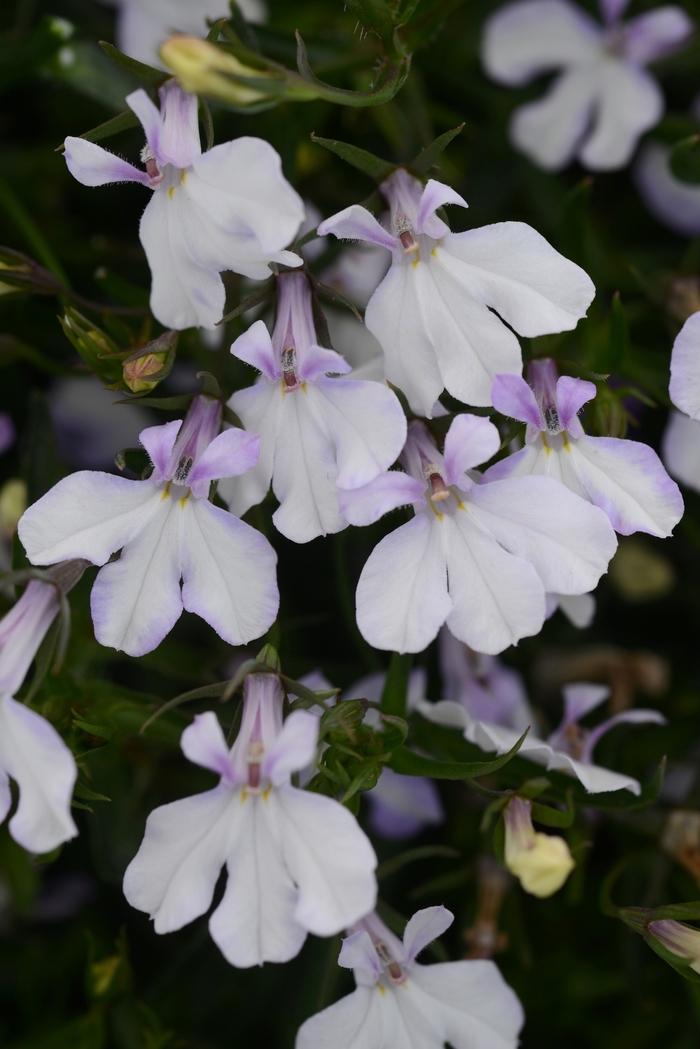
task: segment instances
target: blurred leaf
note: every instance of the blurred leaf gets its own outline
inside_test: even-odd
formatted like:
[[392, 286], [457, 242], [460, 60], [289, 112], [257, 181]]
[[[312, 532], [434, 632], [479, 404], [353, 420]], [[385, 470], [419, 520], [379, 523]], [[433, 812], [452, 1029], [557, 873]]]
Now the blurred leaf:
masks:
[[700, 183], [700, 135], [694, 134], [676, 143], [671, 149], [669, 161], [672, 172], [676, 177], [684, 182], [695, 184]]
[[391, 656], [389, 667], [381, 696], [381, 708], [383, 713], [405, 718], [407, 711], [407, 697], [413, 656], [409, 654], [401, 654], [394, 652]]
[[412, 848], [381, 863], [377, 869], [376, 875], [378, 881], [390, 876], [407, 865], [421, 860], [437, 858], [458, 859], [461, 855], [460, 851], [450, 846], [442, 845], [427, 845]]
[[447, 762], [426, 758], [405, 748], [396, 750], [388, 764], [395, 772], [405, 775], [426, 776], [438, 779], [466, 780], [476, 778], [497, 771], [509, 762], [518, 752], [527, 734], [527, 730], [508, 753], [490, 761], [478, 762]]
[[168, 78], [169, 74], [133, 59], [124, 54], [107, 41], [99, 41], [99, 45], [107, 56], [118, 66], [137, 79], [158, 87]]
[[48, 60], [69, 40], [73, 33], [73, 26], [64, 19], [52, 16], [45, 16], [27, 38], [19, 41], [8, 37], [0, 38], [0, 94], [16, 83], [32, 75], [38, 67]]

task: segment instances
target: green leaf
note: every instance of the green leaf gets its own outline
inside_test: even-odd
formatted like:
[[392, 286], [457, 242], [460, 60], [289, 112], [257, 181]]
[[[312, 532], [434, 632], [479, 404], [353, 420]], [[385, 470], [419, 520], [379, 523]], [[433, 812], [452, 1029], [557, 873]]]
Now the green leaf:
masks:
[[406, 714], [408, 686], [413, 656], [409, 654], [401, 654], [394, 652], [391, 656], [389, 668], [383, 688], [381, 700], [381, 709], [384, 714], [397, 716], [404, 719]]
[[106, 41], [99, 41], [100, 46], [108, 57], [118, 66], [123, 69], [137, 79], [159, 87], [170, 75], [131, 58]]
[[93, 791], [82, 783], [77, 781], [73, 790], [76, 796], [85, 801], [96, 801], [111, 802], [112, 799], [102, 794]]
[[388, 877], [408, 864], [426, 859], [437, 858], [458, 859], [462, 855], [459, 850], [450, 846], [440, 845], [427, 845], [413, 848], [406, 851], [381, 863], [377, 869], [376, 876], [378, 880]]
[[368, 92], [355, 91], [333, 87], [317, 78], [310, 68], [306, 46], [301, 36], [297, 30], [297, 64], [301, 77], [297, 82], [300, 88], [308, 86], [316, 97], [339, 104], [355, 107], [381, 105], [392, 99], [402, 87], [410, 72], [410, 57], [384, 62], [377, 73], [375, 86]]
[[[139, 126], [141, 125], [135, 113], [130, 110], [127, 110], [79, 136], [91, 142], [97, 142], [126, 130]], [[64, 149], [63, 145], [58, 149]]]
[[260, 287], [248, 296], [235, 308], [223, 317], [215, 326], [218, 326], [238, 317], [243, 313], [267, 299], [273, 292], [276, 281], [276, 277], [273, 275]]
[[396, 165], [381, 159], [363, 149], [341, 141], [323, 138], [312, 133], [310, 137], [312, 141], [333, 153], [365, 174], [379, 184], [385, 180], [396, 169]]
[[167, 701], [159, 707], [144, 721], [139, 730], [139, 734], [143, 734], [162, 714], [174, 709], [184, 703], [200, 699], [216, 698], [224, 696], [230, 686], [231, 682], [221, 682], [214, 684], [203, 686], [181, 694]]
[[669, 159], [672, 172], [679, 179], [685, 182], [693, 184], [700, 183], [700, 135], [694, 134], [676, 143], [671, 150]]
[[107, 725], [86, 721], [80, 715], [73, 711], [74, 718], [73, 723], [73, 728], [81, 730], [92, 736], [110, 741], [113, 735], [113, 729]]
[[419, 153], [406, 167], [411, 173], [420, 178], [424, 177], [436, 163], [439, 157], [452, 140], [463, 130], [465, 124], [463, 123], [439, 136]]
[[387, 764], [395, 772], [406, 775], [422, 776], [440, 779], [461, 780], [471, 779], [495, 772], [509, 762], [517, 753], [526, 737], [529, 728], [507, 753], [491, 761], [479, 762], [447, 762], [426, 758], [405, 748], [396, 750]]
[[532, 802], [531, 813], [532, 819], [537, 822], [546, 826], [564, 828], [572, 826], [575, 816], [576, 809], [573, 800], [573, 790], [567, 791], [567, 807], [564, 811], [536, 802]]
[[[190, 394], [167, 397], [143, 397], [138, 399], [139, 406], [149, 407], [167, 411], [186, 411], [189, 407], [194, 395]], [[126, 399], [113, 402], [120, 405], [126, 404], [130, 405], [135, 403], [133, 398]]]

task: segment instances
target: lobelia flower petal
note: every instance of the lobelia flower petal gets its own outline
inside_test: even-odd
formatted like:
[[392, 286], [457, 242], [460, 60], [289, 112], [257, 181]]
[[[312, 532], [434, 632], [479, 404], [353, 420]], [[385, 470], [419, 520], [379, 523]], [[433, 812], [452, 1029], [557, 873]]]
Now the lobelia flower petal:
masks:
[[607, 514], [614, 528], [625, 536], [639, 530], [659, 537], [668, 537], [683, 514], [683, 500], [677, 485], [669, 477], [656, 453], [643, 442], [613, 438], [585, 436], [568, 444], [563, 456], [568, 452], [577, 475], [590, 500]]
[[385, 537], [375, 548], [365, 564], [358, 583], [356, 598], [357, 622], [361, 634], [373, 647], [396, 652], [420, 652], [434, 639], [454, 607], [452, 598], [448, 592], [443, 535], [438, 521], [432, 522], [421, 513]]
[[[389, 840], [399, 840], [413, 836], [428, 826], [444, 823], [445, 815], [437, 788], [432, 780], [423, 777], [402, 775], [385, 766], [377, 784], [366, 796], [370, 806], [369, 825], [374, 832]], [[371, 699], [365, 690], [357, 692], [360, 697]], [[353, 698], [347, 690], [344, 694], [344, 699]], [[411, 709], [412, 705], [410, 701], [407, 706]]]
[[558, 69], [594, 62], [599, 55], [602, 43], [602, 29], [579, 6], [564, 0], [524, 0], [501, 6], [486, 22], [481, 45], [482, 62], [488, 75], [499, 82], [512, 86], [524, 85], [538, 75]]
[[558, 171], [565, 167], [573, 158], [581, 141], [589, 127], [594, 111], [597, 87], [597, 64], [576, 67], [558, 77], [553, 83], [543, 98], [518, 107], [513, 114], [509, 126], [509, 137], [512, 144], [526, 155], [531, 161], [547, 171]]
[[597, 85], [597, 111], [591, 134], [586, 139], [578, 153], [579, 160], [590, 169], [604, 171], [617, 169], [626, 165], [632, 157], [640, 135], [658, 123], [665, 109], [663, 94], [655, 79], [644, 70], [615, 58], [611, 58], [596, 67]]
[[386, 248], [394, 254], [398, 255], [402, 250], [397, 238], [383, 228], [370, 212], [360, 205], [355, 204], [325, 220], [318, 227], [317, 232], [320, 237], [332, 234], [340, 239], [359, 240]]
[[[585, 271], [555, 250], [540, 234], [527, 224], [518, 222], [503, 222], [447, 236], [438, 250], [439, 258], [466, 287], [521, 335], [531, 337], [553, 332], [572, 330], [584, 315], [595, 294], [595, 287]], [[503, 373], [514, 370], [503, 367]]]
[[552, 615], [558, 606], [573, 625], [579, 629], [587, 628], [592, 623], [596, 610], [596, 598], [590, 593], [574, 595], [549, 594], [547, 599], [552, 598], [556, 603], [552, 610]]
[[235, 392], [227, 403], [239, 417], [248, 431], [260, 435], [259, 457], [254, 467], [243, 475], [234, 479], [224, 479], [220, 482], [218, 491], [227, 503], [231, 512], [240, 517], [252, 506], [262, 501], [266, 496], [271, 484], [279, 423], [283, 401], [278, 384], [259, 378], [254, 385]]
[[[305, 216], [303, 201], [283, 175], [280, 155], [270, 144], [261, 138], [242, 136], [230, 142], [220, 144], [198, 157], [193, 166], [191, 182], [188, 173], [188, 192], [194, 205], [210, 217], [210, 224], [220, 231], [221, 237], [198, 244], [198, 250], [206, 253], [214, 249], [209, 261], [220, 268], [229, 268], [226, 235], [246, 231], [250, 232], [263, 253], [277, 253], [293, 240]], [[223, 246], [224, 256], [217, 255], [219, 245]]]
[[[563, 687], [565, 713], [560, 729], [565, 726], [578, 721], [603, 703], [610, 695], [610, 686], [579, 682], [574, 682]], [[551, 736], [549, 741], [553, 742]]]
[[435, 214], [436, 210], [444, 205], [453, 204], [468, 208], [468, 203], [451, 187], [430, 178], [422, 192], [416, 225], [416, 232], [423, 233], [438, 239], [451, 231], [444, 221]]
[[466, 413], [459, 415], [454, 419], [446, 436], [444, 445], [445, 479], [448, 485], [459, 484], [465, 472], [482, 464], [495, 455], [500, 448], [500, 436], [496, 427], [487, 419]]
[[209, 711], [195, 716], [193, 723], [186, 728], [181, 736], [180, 745], [184, 755], [189, 761], [209, 769], [222, 777], [231, 786], [235, 781], [229, 749], [226, 743], [221, 726], [215, 714]]
[[405, 1049], [404, 1043], [397, 1041], [393, 1023], [387, 1027], [387, 1019], [384, 1014], [384, 1003], [381, 994], [372, 987], [360, 986], [353, 992], [306, 1020], [297, 1033], [294, 1049]]
[[30, 852], [38, 854], [48, 853], [64, 842], [76, 837], [78, 832], [71, 815], [71, 802], [77, 771], [74, 756], [49, 721], [7, 695], [0, 698], [0, 767], [19, 785], [19, 801], [17, 809], [9, 824], [10, 833], [16, 842]]
[[641, 784], [633, 778], [597, 765], [590, 764], [579, 761], [560, 751], [553, 751], [546, 765], [547, 769], [570, 771], [578, 778], [588, 793], [602, 793], [624, 789], [628, 790], [637, 796], [641, 793]]
[[413, 963], [418, 955], [427, 945], [440, 936], [451, 926], [454, 920], [454, 916], [445, 906], [435, 906], [417, 911], [407, 923], [403, 937], [405, 953], [404, 963]]
[[591, 730], [584, 743], [582, 759], [587, 763], [592, 761], [593, 752], [599, 740], [609, 731], [618, 725], [623, 723], [636, 724], [655, 724], [664, 725], [668, 724], [667, 719], [658, 711], [650, 709], [634, 709], [621, 712], [611, 717]]
[[[414, 267], [398, 264], [392, 266], [372, 297], [367, 307], [365, 318], [367, 328], [380, 342], [385, 354], [385, 373], [387, 378], [404, 393], [413, 408], [431, 419], [433, 407], [445, 386], [435, 354], [435, 345], [418, 303]], [[468, 363], [473, 366], [473, 352], [467, 342]], [[460, 332], [458, 346], [463, 353], [465, 338]], [[448, 334], [455, 335], [458, 325], [452, 325], [456, 329]], [[516, 351], [519, 360], [519, 346]], [[475, 367], [479, 368], [478, 358]]]
[[365, 915], [374, 908], [377, 892], [375, 872], [377, 858], [368, 839], [350, 812], [343, 806], [328, 797], [284, 785], [273, 792], [280, 811], [278, 823], [286, 866], [299, 890], [294, 918], [306, 929], [319, 936], [332, 935]]
[[700, 234], [700, 186], [684, 182], [674, 175], [670, 167], [670, 147], [658, 141], [648, 141], [641, 149], [633, 170], [633, 178], [639, 192], [652, 215], [678, 235], [685, 237], [694, 237]]
[[97, 576], [91, 594], [91, 610], [96, 639], [103, 645], [123, 651], [132, 656], [141, 656], [153, 650], [171, 630], [181, 614], [183, 605], [180, 589], [183, 506], [181, 500], [176, 500], [162, 492], [156, 492], [158, 507], [139, 534], [125, 545], [119, 559], [104, 566]]
[[700, 491], [700, 422], [672, 410], [662, 439], [662, 455], [665, 466], [672, 475], [683, 484], [696, 491]]
[[[160, 140], [163, 128], [163, 119], [159, 109], [143, 88], [139, 88], [125, 97], [126, 103], [138, 118], [142, 126], [149, 147], [158, 162], [163, 165], [173, 162], [160, 152]], [[188, 165], [175, 165], [179, 166], [190, 166]]]
[[400, 403], [394, 393], [381, 383], [336, 379], [320, 379], [313, 390], [308, 391], [310, 406], [322, 421], [326, 432], [335, 450], [338, 473], [336, 481], [339, 488], [358, 488], [368, 483], [393, 464], [400, 454], [406, 439], [406, 419]]
[[624, 36], [623, 51], [626, 58], [632, 62], [644, 65], [664, 57], [678, 50], [693, 32], [694, 24], [683, 9], [675, 5], [667, 5], [633, 18], [624, 26]]
[[51, 623], [59, 612], [60, 605], [57, 589], [53, 586], [32, 578], [22, 595], [0, 622], [0, 693], [14, 694], [21, 686]]
[[413, 503], [422, 504], [425, 496], [425, 485], [406, 474], [398, 471], [391, 471], [379, 475], [372, 481], [358, 489], [341, 490], [339, 494], [339, 504], [341, 512], [352, 525], [362, 526], [372, 524], [386, 513], [401, 506]]
[[121, 182], [136, 182], [146, 185], [150, 184], [151, 178], [145, 170], [139, 169], [120, 157], [85, 139], [69, 136], [64, 140], [65, 150], [64, 155], [69, 171], [77, 181], [86, 186], [95, 187]]
[[224, 786], [156, 808], [148, 817], [142, 844], [125, 872], [123, 890], [129, 905], [148, 914], [154, 920], [156, 933], [167, 933], [179, 929], [204, 913], [210, 905], [235, 827], [235, 817], [240, 805], [240, 795]]
[[274, 456], [273, 491], [281, 504], [273, 515], [273, 522], [279, 531], [294, 542], [304, 543], [320, 535], [337, 533], [347, 525], [340, 512], [336, 480], [338, 473], [334, 451], [311, 406], [312, 399], [322, 396], [312, 384], [283, 397], [278, 419], [279, 434], [285, 439], [276, 440]]
[[213, 330], [222, 316], [225, 300], [224, 286], [216, 267], [204, 268], [193, 255], [193, 245], [189, 238], [189, 228], [193, 223], [188, 201], [176, 192], [171, 196], [161, 188], [153, 196], [141, 217], [139, 235], [151, 270], [152, 280], [150, 302], [151, 310], [158, 321], [165, 326], [177, 330], [195, 326]]
[[545, 427], [541, 411], [531, 387], [522, 376], [511, 374], [504, 374], [495, 376], [491, 394], [494, 407], [500, 412], [508, 417], [524, 422], [537, 433], [532, 435], [531, 440]]
[[269, 778], [273, 785], [277, 787], [289, 782], [292, 773], [310, 765], [315, 761], [319, 730], [319, 719], [313, 714], [303, 710], [294, 711], [285, 719], [282, 730], [272, 746], [265, 752], [260, 773], [265, 778]]
[[503, 979], [494, 962], [483, 960], [471, 960], [428, 965], [416, 965], [411, 971], [409, 986], [417, 1007], [432, 1014], [435, 1025], [439, 1023], [442, 1040], [438, 1045], [447, 1042], [456, 1049], [516, 1049], [519, 1034], [524, 1022], [523, 1009], [516, 995]]
[[232, 354], [257, 369], [270, 381], [282, 378], [282, 370], [280, 362], [275, 355], [270, 334], [263, 320], [257, 320], [240, 336], [235, 340], [230, 349]]
[[165, 424], [148, 427], [139, 433], [139, 440], [147, 452], [155, 470], [149, 479], [154, 486], [160, 484], [165, 478], [172, 450], [182, 425], [182, 420], [175, 420]]
[[352, 371], [352, 366], [336, 351], [313, 344], [305, 347], [297, 347], [298, 376], [300, 381], [313, 383], [329, 374], [346, 374]]
[[547, 591], [566, 594], [586, 593], [595, 587], [618, 546], [615, 533], [603, 511], [585, 503], [562, 485], [547, 477], [512, 478], [474, 486], [470, 494], [469, 509], [479, 525], [511, 553], [530, 562], [538, 573]]
[[695, 312], [687, 319], [674, 342], [671, 359], [671, 375], [669, 387], [670, 398], [674, 405], [693, 419], [700, 420], [700, 312]]
[[233, 427], [217, 435], [209, 444], [196, 462], [187, 480], [188, 485], [196, 499], [207, 497], [210, 482], [222, 478], [239, 476], [252, 468], [257, 462], [259, 455], [260, 439], [257, 435], [245, 432], [239, 428]]
[[285, 818], [279, 811], [277, 790], [265, 794], [254, 797], [238, 791], [235, 796], [236, 824], [231, 828], [229, 852], [226, 861], [228, 876], [223, 899], [209, 921], [210, 934], [228, 962], [242, 969], [267, 962], [285, 962], [296, 956], [303, 945], [308, 931], [297, 922], [294, 911], [299, 895], [283, 857], [280, 825]]
[[98, 565], [104, 564], [110, 556], [137, 536], [158, 511], [162, 498], [149, 481], [138, 482], [96, 471], [80, 471], [63, 479], [24, 513], [18, 525], [18, 533], [31, 562], [40, 566], [74, 558], [84, 558]]
[[369, 986], [373, 985], [382, 973], [382, 966], [375, 947], [369, 934], [364, 928], [343, 939], [340, 953], [338, 959], [338, 965], [342, 967], [360, 971], [361, 980], [364, 985]]
[[183, 581], [182, 602], [186, 610], [199, 615], [230, 645], [243, 645], [263, 634], [275, 620], [280, 602], [276, 579], [276, 554], [266, 538], [258, 531], [204, 499], [188, 499], [183, 507], [181, 560]]
[[556, 404], [561, 429], [567, 430], [571, 435], [577, 438], [583, 436], [584, 432], [578, 417], [578, 413], [585, 403], [595, 398], [597, 392], [595, 384], [567, 376], [562, 376], [557, 379], [556, 392]]
[[0, 823], [4, 822], [12, 806], [13, 802], [12, 792], [9, 778], [5, 771], [0, 766]]
[[167, 81], [159, 88], [160, 108], [160, 125], [157, 149], [151, 146], [156, 157], [179, 168], [186, 168], [192, 165], [201, 154], [201, 148], [198, 121], [198, 100], [197, 96], [184, 91], [175, 78]]
[[629, 4], [630, 0], [599, 0], [599, 5], [603, 18], [607, 24], [613, 24], [619, 21]]
[[545, 607], [544, 589], [537, 573], [531, 564], [503, 549], [477, 522], [469, 509], [459, 511], [455, 519], [446, 515], [442, 521], [449, 582], [449, 595], [454, 606], [446, 620], [449, 631], [476, 651], [495, 655], [523, 637], [538, 633], [544, 621]]

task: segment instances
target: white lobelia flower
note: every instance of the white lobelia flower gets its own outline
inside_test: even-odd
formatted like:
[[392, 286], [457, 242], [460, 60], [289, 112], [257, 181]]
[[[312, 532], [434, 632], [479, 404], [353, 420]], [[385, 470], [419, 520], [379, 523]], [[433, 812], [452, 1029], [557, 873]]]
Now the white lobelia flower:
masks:
[[283, 694], [274, 674], [257, 674], [245, 678], [242, 727], [230, 752], [216, 716], [212, 711], [198, 716], [182, 735], [181, 745], [186, 758], [221, 775], [220, 784], [212, 790], [157, 808], [148, 818], [144, 840], [124, 877], [124, 891], [129, 904], [150, 914], [158, 934], [178, 930], [209, 909], [222, 866], [226, 865], [228, 877], [223, 898], [208, 922], [212, 937], [230, 964], [244, 968], [268, 961], [285, 962], [298, 954], [309, 931], [322, 937], [334, 934], [372, 909], [376, 898], [375, 855], [368, 840], [349, 811], [331, 798], [290, 786], [291, 774], [312, 762], [316, 752], [319, 720], [315, 715], [299, 710], [282, 722]]
[[311, 290], [304, 274], [285, 273], [278, 278], [278, 311], [272, 339], [263, 321], [256, 321], [233, 345], [230, 352], [262, 372], [254, 386], [235, 392], [228, 403], [249, 431], [260, 435], [260, 456], [254, 469], [246, 476], [224, 485], [220, 490], [234, 513], [241, 514], [264, 498], [271, 484], [280, 504], [272, 518], [280, 533], [299, 544], [348, 526], [339, 508], [339, 490], [367, 484], [396, 460], [406, 439], [406, 419], [397, 396], [382, 383], [328, 377], [333, 373], [350, 372], [350, 367], [339, 354], [318, 345], [313, 320]]
[[362, 634], [373, 647], [401, 652], [420, 652], [434, 639], [444, 622], [453, 634], [477, 651], [494, 654], [541, 629], [545, 615], [545, 592], [582, 593], [593, 589], [617, 547], [615, 535], [604, 514], [549, 478], [516, 478], [490, 483], [476, 483], [466, 472], [493, 456], [501, 445], [497, 428], [486, 419], [463, 413], [453, 420], [441, 455], [423, 423], [412, 423], [401, 461], [408, 473], [388, 472], [363, 488], [341, 492], [341, 510], [352, 524], [367, 525], [397, 507], [411, 502], [416, 516], [380, 541], [362, 571], [357, 590], [357, 623]]
[[567, 376], [557, 377], [556, 365], [550, 358], [530, 362], [531, 386], [523, 378], [511, 375], [497, 376], [493, 389], [494, 406], [503, 414], [527, 423], [525, 448], [492, 466], [485, 474], [486, 481], [529, 475], [547, 475], [561, 481], [574, 492], [604, 510], [616, 531], [624, 535], [639, 531], [666, 538], [683, 515], [683, 502], [678, 486], [670, 478], [657, 454], [643, 442], [606, 437], [590, 437], [585, 434], [578, 415], [582, 406], [596, 396], [595, 384]]
[[499, 372], [521, 374], [521, 350], [513, 330], [527, 337], [573, 329], [585, 313], [596, 291], [585, 271], [556, 252], [540, 234], [522, 222], [505, 222], [454, 234], [436, 212], [444, 204], [467, 206], [462, 197], [448, 186], [430, 179], [425, 188], [403, 169], [396, 170], [380, 187], [391, 206], [391, 231], [386, 231], [366, 209], [356, 204], [321, 223], [317, 232], [379, 245], [392, 251], [392, 266], [367, 305], [366, 324], [384, 349], [386, 378], [403, 391], [413, 409], [429, 417], [443, 388], [466, 404], [490, 406], [492, 381]]
[[337, 964], [354, 970], [356, 991], [304, 1022], [298, 1033], [294, 1049], [442, 1049], [447, 1042], [455, 1049], [515, 1049], [524, 1019], [523, 1010], [515, 993], [507, 986], [494, 962], [486, 960], [464, 960], [424, 966], [415, 960], [422, 950], [452, 924], [454, 916], [441, 905], [416, 912], [407, 925], [401, 942], [373, 912], [355, 925], [343, 943]]
[[61, 592], [66, 593], [80, 578], [88, 563], [84, 561], [73, 561], [57, 566], [48, 573], [46, 582], [36, 579], [30, 581], [21, 597], [0, 622], [0, 823], [6, 818], [13, 803], [9, 780], [13, 779], [19, 787], [19, 799], [16, 811], [9, 823], [10, 834], [24, 849], [37, 854], [47, 853], [79, 834], [70, 811], [77, 770], [73, 755], [54, 727], [44, 718], [12, 697], [21, 685], [41, 643], [59, 611]]
[[[279, 601], [275, 572], [276, 556], [265, 536], [207, 500], [212, 480], [248, 471], [257, 459], [259, 438], [234, 427], [220, 434], [221, 402], [204, 395], [196, 396], [185, 419], [145, 429], [139, 436], [155, 467], [149, 480], [137, 481], [99, 472], [81, 471], [66, 477], [24, 513], [17, 529], [32, 564], [45, 565], [77, 556], [103, 566], [93, 586], [91, 604], [96, 640], [137, 657], [153, 650], [173, 627], [184, 608], [204, 618], [229, 644], [240, 645], [260, 636], [275, 620]], [[119, 560], [110, 561], [111, 555], [121, 549]]]
[[547, 616], [548, 620], [559, 608], [574, 627], [581, 629], [587, 628], [593, 621], [596, 610], [596, 598], [590, 593], [578, 595], [547, 594]]
[[[141, 62], [163, 68], [158, 52], [165, 39], [174, 33], [202, 36], [208, 32], [207, 18], [213, 20], [230, 16], [230, 10], [225, 0], [108, 0], [117, 10], [117, 45], [121, 51]], [[248, 22], [259, 23], [265, 20], [266, 6], [263, 0], [237, 0], [237, 6]]]
[[575, 158], [590, 170], [614, 170], [627, 165], [641, 135], [659, 122], [664, 110], [664, 98], [656, 81], [643, 67], [683, 46], [694, 26], [682, 8], [671, 4], [643, 14], [623, 24], [620, 19], [630, 0], [600, 0], [605, 26], [600, 26], [582, 9], [568, 0], [519, 0], [499, 8], [485, 23], [481, 49], [483, 66], [490, 78], [513, 87], [524, 85], [540, 74], [560, 71], [544, 98], [518, 107], [511, 118], [510, 137], [513, 144], [544, 170], [560, 170]]
[[282, 174], [280, 157], [268, 143], [259, 138], [243, 137], [201, 153], [197, 116], [198, 97], [183, 92], [175, 80], [168, 80], [159, 90], [161, 109], [157, 108], [142, 88], [132, 93], [125, 100], [144, 126], [147, 142], [141, 156], [147, 170], [142, 170], [84, 138], [66, 137], [65, 156], [70, 173], [84, 185], [91, 187], [126, 181], [139, 182], [154, 191], [141, 219], [139, 233], [152, 273], [151, 308], [154, 315], [165, 327], [179, 330], [192, 326], [213, 329], [222, 316], [226, 293], [219, 273], [229, 269], [253, 279], [267, 279], [270, 261], [294, 267], [303, 262], [296, 254], [283, 250], [295, 235], [304, 216], [303, 202]]
[[[642, 788], [636, 779], [593, 764], [593, 752], [601, 737], [620, 723], [665, 725], [666, 720], [661, 713], [652, 709], [626, 710], [589, 729], [579, 725], [580, 720], [599, 706], [611, 693], [607, 686], [585, 683], [574, 683], [564, 687], [564, 715], [559, 727], [544, 741], [530, 730], [518, 754], [549, 769], [565, 771], [575, 776], [590, 794], [625, 789], [638, 796]], [[487, 752], [506, 753], [513, 747], [524, 731], [525, 706], [521, 704], [509, 710], [504, 704], [495, 704], [491, 715], [465, 701], [464, 694], [461, 702], [443, 701], [433, 704], [423, 700], [418, 709], [422, 715], [435, 723], [462, 730], [466, 739]]]
[[674, 342], [671, 358], [671, 375], [669, 387], [670, 398], [674, 405], [692, 419], [700, 421], [700, 325], [700, 311], [692, 314], [685, 322]]

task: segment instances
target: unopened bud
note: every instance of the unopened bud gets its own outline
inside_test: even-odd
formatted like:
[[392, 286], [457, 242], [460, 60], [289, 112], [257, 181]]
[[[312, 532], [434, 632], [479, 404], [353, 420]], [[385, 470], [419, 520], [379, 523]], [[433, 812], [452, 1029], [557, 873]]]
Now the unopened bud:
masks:
[[503, 813], [505, 825], [505, 864], [509, 871], [518, 878], [523, 890], [539, 898], [550, 897], [562, 887], [575, 865], [567, 843], [562, 837], [535, 832], [531, 818], [531, 801], [516, 796], [511, 799]]
[[141, 357], [125, 361], [123, 365], [123, 378], [125, 383], [132, 392], [138, 393], [153, 389], [157, 385], [157, 381], [149, 381], [148, 377], [155, 375], [161, 372], [166, 361], [167, 352], [160, 353], [149, 353]]
[[276, 74], [269, 71], [261, 71], [245, 65], [234, 56], [211, 43], [198, 37], [182, 35], [174, 35], [161, 46], [159, 53], [162, 60], [175, 74], [184, 90], [194, 94], [202, 94], [238, 105], [247, 105], [269, 97], [264, 93], [229, 79], [230, 75], [257, 78], [263, 76], [267, 78]]
[[691, 969], [700, 974], [700, 930], [671, 919], [660, 919], [649, 923], [647, 927], [648, 936], [654, 946], [659, 945], [672, 954], [688, 962]]

